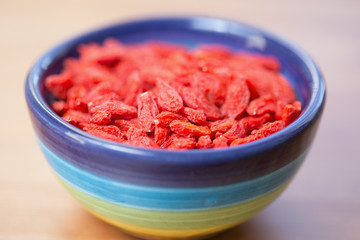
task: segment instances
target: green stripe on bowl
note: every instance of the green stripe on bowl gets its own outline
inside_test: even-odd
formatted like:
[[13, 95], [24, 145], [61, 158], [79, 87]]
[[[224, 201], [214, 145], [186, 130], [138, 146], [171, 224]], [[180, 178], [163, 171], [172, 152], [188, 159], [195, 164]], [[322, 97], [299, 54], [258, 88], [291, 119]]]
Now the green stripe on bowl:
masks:
[[227, 207], [213, 209], [209, 210], [191, 211], [159, 211], [139, 209], [126, 207], [98, 199], [79, 191], [72, 187], [61, 179], [59, 179], [69, 192], [81, 203], [87, 208], [96, 213], [111, 219], [115, 221], [146, 228], [167, 229], [194, 229], [225, 225], [238, 222], [251, 217], [255, 215], [277, 198], [286, 187], [289, 181], [285, 184], [275, 190], [251, 200]]

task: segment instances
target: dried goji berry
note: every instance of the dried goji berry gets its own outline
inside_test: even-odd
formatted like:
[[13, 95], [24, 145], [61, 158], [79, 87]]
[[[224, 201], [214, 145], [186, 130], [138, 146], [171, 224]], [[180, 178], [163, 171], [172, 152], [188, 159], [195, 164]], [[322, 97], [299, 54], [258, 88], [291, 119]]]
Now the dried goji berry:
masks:
[[164, 80], [158, 79], [156, 83], [157, 89], [157, 101], [160, 107], [166, 111], [175, 112], [177, 112], [181, 110], [183, 106], [183, 101], [178, 92], [166, 82]]
[[267, 69], [252, 68], [248, 68], [243, 71], [239, 74], [237, 75], [246, 80], [246, 82], [248, 87], [251, 92], [251, 99], [257, 98], [258, 97], [264, 95], [272, 94], [272, 83], [276, 77], [276, 74], [273, 72], [265, 70]]
[[203, 126], [199, 126], [192, 124], [192, 123], [179, 120], [175, 120], [170, 123], [170, 129], [174, 132], [182, 136], [187, 137], [192, 137], [196, 136], [209, 135], [211, 134], [211, 130], [207, 127]]
[[181, 91], [181, 95], [185, 104], [190, 108], [203, 110], [205, 114], [209, 120], [217, 120], [221, 118], [221, 113], [220, 111], [215, 104], [209, 102], [206, 98], [203, 93], [195, 89], [188, 87], [183, 87]]
[[119, 120], [115, 120], [114, 123], [123, 133], [126, 133], [129, 129], [131, 127], [135, 127], [139, 128], [139, 126], [135, 123], [132, 121], [120, 119]]
[[171, 132], [170, 128], [164, 127], [158, 126], [160, 125], [156, 125], [155, 127], [154, 134], [154, 139], [156, 143], [160, 146], [164, 143], [169, 136]]
[[111, 113], [112, 119], [116, 120], [117, 119], [131, 119], [136, 117], [137, 115], [137, 110], [135, 107], [127, 105], [120, 101], [116, 100], [108, 100], [96, 106], [89, 108], [89, 113], [92, 115], [99, 111], [107, 111]]
[[61, 100], [65, 100], [67, 97], [67, 93], [69, 89], [73, 86], [72, 77], [68, 72], [64, 72], [57, 75], [52, 75], [47, 77], [45, 83], [46, 88], [57, 98]]
[[250, 102], [246, 109], [246, 111], [248, 114], [253, 116], [258, 115], [262, 115], [265, 113], [274, 113], [276, 109], [276, 100], [273, 96], [269, 95], [264, 95], [255, 99]]
[[124, 54], [125, 50], [123, 46], [121, 46], [119, 42], [113, 39], [107, 39], [106, 41], [105, 39], [103, 46], [93, 43], [79, 46], [79, 52], [81, 56], [82, 60], [83, 60], [90, 63], [96, 63], [108, 66], [110, 67], [116, 65], [117, 62], [121, 60], [121, 59]]
[[[122, 61], [121, 64], [117, 64], [114, 68], [113, 72], [117, 79], [119, 83], [124, 84], [122, 85], [127, 85], [129, 80], [130, 80], [129, 77], [135, 72], [139, 72], [139, 67], [135, 62], [129, 61]], [[126, 94], [124, 97], [128, 96], [127, 95], [127, 92]], [[129, 87], [130, 86], [126, 87], [129, 88]]]
[[170, 123], [174, 120], [179, 120], [186, 121], [186, 118], [180, 114], [171, 112], [163, 111], [155, 117], [154, 121], [155, 125], [158, 125], [164, 127], [169, 127]]
[[77, 124], [82, 123], [88, 123], [90, 119], [90, 115], [86, 113], [84, 113], [80, 111], [69, 109], [69, 110], [65, 112], [65, 113], [62, 117], [63, 119], [71, 124], [76, 126]]
[[211, 44], [207, 45], [202, 45], [192, 51], [192, 56], [198, 59], [219, 59], [223, 60], [228, 58], [231, 57], [232, 53], [230, 49], [222, 45]]
[[94, 113], [91, 117], [89, 121], [91, 123], [102, 125], [105, 125], [111, 122], [111, 113], [105, 110], [106, 111], [98, 111]]
[[276, 72], [280, 70], [281, 66], [279, 60], [271, 56], [267, 56], [258, 54], [245, 54], [243, 53], [238, 55], [239, 58], [242, 58], [243, 62], [247, 62], [244, 64], [248, 67], [259, 66], [263, 67], [268, 70], [276, 71]]
[[88, 132], [88, 133], [101, 138], [117, 142], [124, 143], [127, 141], [123, 139], [123, 138], [112, 135], [105, 132], [101, 130], [93, 129], [91, 130], [85, 131]]
[[243, 125], [244, 129], [245, 129], [247, 134], [251, 133], [251, 131], [258, 129], [266, 123], [266, 122], [273, 121], [273, 116], [270, 114], [267, 113], [260, 116], [251, 116], [245, 117], [239, 120], [239, 124]]
[[92, 100], [88, 102], [88, 111], [91, 111], [91, 109], [107, 101], [114, 101], [112, 100], [120, 101], [120, 100], [119, 96], [115, 93], [109, 93], [96, 97]]
[[193, 61], [192, 61], [199, 71], [206, 73], [210, 72], [211, 70], [211, 69], [221, 66], [222, 60], [219, 56], [209, 56], [211, 55], [204, 56], [206, 55], [200, 56], [195, 56], [197, 55], [193, 56]]
[[88, 84], [97, 84], [105, 82], [110, 82], [116, 85], [117, 81], [115, 74], [110, 71], [106, 68], [100, 65], [96, 65], [92, 64], [92, 65], [81, 63], [78, 66], [77, 72], [76, 79], [77, 84], [87, 83]]
[[154, 55], [158, 56], [160, 58], [166, 59], [170, 53], [174, 52], [175, 51], [183, 50], [184, 48], [182, 46], [170, 43], [166, 43], [162, 42], [163, 43], [157, 42], [150, 42], [146, 47], [146, 48], [151, 50], [152, 51]]
[[280, 120], [280, 121], [269, 122], [264, 124], [260, 129], [251, 131], [253, 132], [250, 134], [253, 135], [258, 139], [266, 137], [274, 133], [279, 131], [285, 127], [285, 123], [284, 122]]
[[232, 141], [230, 145], [231, 146], [235, 146], [240, 145], [242, 144], [251, 142], [256, 140], [256, 137], [254, 135], [250, 135], [248, 136], [243, 138], [239, 138]]
[[214, 136], [214, 139], [218, 138], [224, 134], [221, 132], [216, 132]]
[[188, 72], [191, 67], [191, 62], [190, 54], [184, 49], [177, 49], [177, 50], [170, 52], [166, 58], [163, 60], [165, 60], [164, 64], [164, 68], [168, 69], [172, 72], [177, 76], [176, 81], [178, 81], [178, 77], [187, 75]]
[[283, 122], [284, 120], [285, 125], [288, 125], [294, 121], [299, 115], [301, 111], [301, 104], [299, 101], [295, 101], [293, 104], [289, 104], [285, 105], [285, 106], [283, 110], [282, 117]]
[[250, 142], [260, 139], [261, 139], [279, 131], [284, 128], [285, 125], [283, 121], [279, 120], [281, 121], [269, 122], [265, 124], [258, 130], [253, 130], [251, 134], [243, 138], [239, 138], [232, 141], [230, 145], [230, 146], [234, 146]]
[[287, 103], [291, 103], [295, 101], [296, 100], [296, 96], [289, 83], [285, 78], [285, 77], [280, 74], [276, 74], [276, 76], [271, 83], [272, 83], [271, 93], [279, 100], [284, 102]]
[[125, 142], [126, 138], [125, 136], [116, 126], [112, 125], [104, 125], [88, 124], [82, 129], [85, 131], [93, 135], [110, 140], [118, 142]]
[[234, 81], [233, 82], [233, 83], [228, 86], [227, 91], [225, 102], [222, 106], [221, 110], [223, 114], [227, 116], [227, 117], [234, 118], [234, 119], [241, 115], [245, 110], [248, 105], [250, 98], [250, 92], [245, 82], [246, 81], [240, 80], [242, 79], [238, 79]]
[[223, 135], [227, 140], [228, 138], [228, 143], [231, 142], [236, 139], [239, 138], [245, 137], [247, 133], [245, 127], [241, 124], [237, 122], [230, 128], [230, 129], [223, 134]]
[[101, 82], [96, 85], [86, 94], [86, 101], [89, 102], [94, 101], [94, 100], [102, 97], [103, 96], [117, 96], [117, 100], [120, 100], [118, 94], [120, 91], [120, 87], [115, 84], [113, 84], [110, 82]]
[[114, 125], [106, 125], [106, 126], [94, 124], [89, 123], [91, 124], [87, 124], [84, 128], [86, 131], [95, 129], [104, 131], [108, 133], [116, 136], [120, 136], [124, 137], [124, 136], [120, 130], [119, 129], [119, 128]]
[[199, 137], [197, 142], [196, 147], [202, 149], [211, 148], [212, 146], [212, 141], [209, 135], [204, 135], [206, 136], [201, 136]]
[[88, 113], [88, 107], [86, 99], [85, 99], [87, 95], [87, 91], [85, 87], [80, 85], [77, 85], [68, 90], [67, 103], [68, 108], [81, 111], [86, 113], [87, 111]]
[[124, 103], [129, 105], [136, 106], [136, 99], [138, 94], [142, 93], [143, 88], [143, 84], [138, 71], [134, 71], [129, 77], [127, 80], [127, 87], [126, 89], [127, 93], [125, 99], [124, 98]]
[[167, 139], [160, 145], [161, 148], [165, 148], [166, 149], [171, 145], [173, 140], [177, 137], [179, 137], [179, 135], [174, 133], [171, 133]]
[[277, 120], [281, 120], [282, 118], [283, 111], [285, 107], [286, 104], [285, 103], [281, 101], [277, 101], [276, 103], [275, 114], [275, 119]]
[[231, 118], [227, 118], [225, 119], [216, 121], [211, 123], [210, 128], [212, 132], [221, 132], [223, 133], [229, 130], [236, 122], [237, 121]]
[[183, 116], [184, 115], [185, 115], [187, 119], [194, 123], [199, 123], [199, 124], [207, 122], [206, 121], [206, 116], [203, 110], [198, 110], [187, 107], [186, 107], [182, 109]]
[[223, 82], [216, 76], [212, 74], [206, 73], [197, 73], [192, 75], [193, 81], [191, 81], [191, 86], [198, 89], [203, 92], [203, 93], [207, 98], [208, 100], [218, 106], [220, 106], [224, 103], [225, 99], [226, 92], [226, 88]]
[[140, 71], [141, 78], [143, 79], [143, 82], [149, 84], [153, 86], [156, 86], [158, 78], [159, 79], [165, 80], [169, 83], [173, 81], [176, 76], [175, 74], [168, 69], [164, 68], [162, 64], [160, 63], [156, 64], [152, 63], [147, 66], [141, 66]]
[[276, 71], [280, 71], [281, 65], [279, 61], [279, 60], [274, 57], [270, 56], [264, 56], [259, 54], [255, 54], [253, 55], [249, 55], [250, 58], [253, 57], [253, 61], [257, 62], [257, 64], [258, 64], [269, 70]]
[[152, 132], [154, 127], [154, 121], [155, 117], [159, 114], [159, 112], [157, 104], [155, 100], [155, 96], [150, 92], [145, 92], [143, 93], [138, 95], [137, 98], [138, 113], [139, 125], [147, 132]]
[[147, 136], [146, 132], [142, 129], [134, 127], [130, 127], [128, 131], [127, 132], [127, 138], [129, 143], [133, 145], [139, 146], [146, 147], [158, 148], [159, 147], [155, 142], [154, 140]]
[[222, 135], [220, 135], [220, 136], [214, 139], [213, 142], [213, 148], [223, 148], [228, 147], [228, 142], [229, 140], [225, 137]]
[[62, 115], [68, 110], [68, 108], [66, 102], [62, 100], [58, 100], [60, 101], [55, 101], [51, 103], [51, 107], [57, 114]]
[[174, 138], [168, 148], [170, 150], [190, 149], [191, 149], [195, 148], [196, 144], [196, 142], [195, 138], [191, 137], [174, 137]]
[[[230, 68], [226, 66], [217, 66], [219, 67], [215, 67], [209, 70], [209, 72], [215, 75], [223, 81], [226, 85], [230, 83], [234, 77], [234, 74]], [[225, 92], [226, 94], [226, 91]]]
[[210, 121], [207, 121], [197, 124], [199, 126], [204, 126], [210, 128], [212, 122]]

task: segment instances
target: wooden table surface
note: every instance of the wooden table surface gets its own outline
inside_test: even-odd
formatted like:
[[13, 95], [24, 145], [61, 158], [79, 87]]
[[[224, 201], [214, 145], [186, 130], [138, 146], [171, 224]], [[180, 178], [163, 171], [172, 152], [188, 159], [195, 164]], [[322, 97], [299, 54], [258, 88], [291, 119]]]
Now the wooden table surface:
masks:
[[360, 240], [360, 234], [360, 97], [360, 0], [354, 0], [307, 0], [297, 1], [279, 0], [265, 1], [255, 0], [189, 1], [185, 0], [173, 2], [165, 0], [139, 1], [104, 0], [50, 1], [0, 0], [0, 134], [0, 240], [49, 240], [108, 239], [134, 240], [115, 228], [102, 222], [85, 211], [58, 183], [37, 146], [24, 100], [24, 79], [30, 67], [41, 54], [54, 45], [78, 33], [115, 22], [144, 16], [169, 15], [175, 13], [211, 15], [240, 20], [278, 33], [298, 43], [311, 54], [321, 67], [327, 82], [327, 103], [320, 128], [308, 158], [293, 182], [277, 201], [260, 214], [251, 220], [213, 239], [218, 240], [301, 240], [305, 239], [328, 240]]

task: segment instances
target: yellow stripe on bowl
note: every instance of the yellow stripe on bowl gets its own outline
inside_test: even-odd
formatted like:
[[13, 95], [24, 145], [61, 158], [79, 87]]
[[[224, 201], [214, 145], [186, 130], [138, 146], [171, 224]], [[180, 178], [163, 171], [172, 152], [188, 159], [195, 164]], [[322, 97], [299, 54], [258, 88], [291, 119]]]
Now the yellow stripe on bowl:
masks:
[[207, 210], [189, 211], [159, 211], [131, 208], [122, 206], [95, 198], [77, 190], [62, 180], [60, 179], [62, 183], [77, 200], [86, 208], [95, 215], [109, 223], [125, 230], [139, 235], [143, 234], [151, 236], [156, 236], [170, 238], [190, 238], [199, 236], [212, 234], [232, 227], [254, 216], [279, 196], [288, 184], [288, 182], [280, 187], [273, 191], [253, 199], [233, 205], [221, 208]]

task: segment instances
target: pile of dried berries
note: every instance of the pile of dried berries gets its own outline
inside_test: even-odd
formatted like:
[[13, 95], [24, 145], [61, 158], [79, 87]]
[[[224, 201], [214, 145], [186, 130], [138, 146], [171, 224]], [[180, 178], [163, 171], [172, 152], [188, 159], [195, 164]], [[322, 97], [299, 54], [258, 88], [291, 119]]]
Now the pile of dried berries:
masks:
[[118, 142], [147, 147], [173, 149], [198, 149], [227, 147], [247, 143], [270, 135], [284, 128], [297, 118], [301, 110], [301, 106], [288, 82], [280, 73], [280, 64], [276, 58], [245, 53], [235, 53], [222, 46], [201, 46], [191, 51], [181, 46], [164, 43], [149, 43], [133, 45], [125, 45], [113, 39], [106, 39], [102, 45], [94, 43], [79, 46], [79, 59], [69, 58], [64, 63], [64, 69], [60, 74], [48, 76], [45, 82], [46, 87], [54, 96], [56, 100], [51, 103], [51, 108], [66, 121], [93, 135]]

